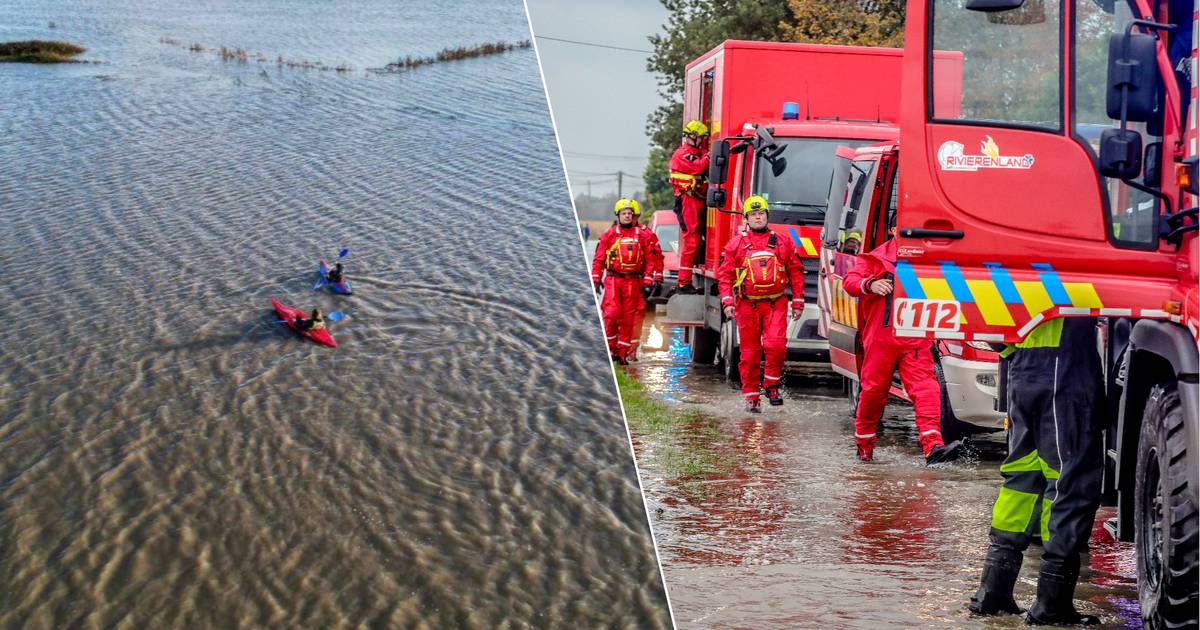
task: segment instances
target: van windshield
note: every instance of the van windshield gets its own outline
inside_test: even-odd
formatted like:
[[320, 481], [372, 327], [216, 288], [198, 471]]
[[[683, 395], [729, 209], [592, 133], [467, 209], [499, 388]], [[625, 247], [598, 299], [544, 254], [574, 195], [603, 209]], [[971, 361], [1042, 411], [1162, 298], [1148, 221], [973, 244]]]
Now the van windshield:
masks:
[[767, 199], [770, 207], [770, 220], [772, 224], [819, 225], [823, 223], [835, 163], [837, 146], [856, 148], [878, 142], [877, 140], [822, 138], [777, 138], [783, 150], [777, 154], [774, 165], [759, 153], [756, 158], [753, 187], [754, 193]]
[[679, 242], [679, 226], [676, 224], [661, 224], [656, 227], [654, 231], [659, 240], [661, 248], [663, 252], [672, 252], [676, 251], [678, 240]]

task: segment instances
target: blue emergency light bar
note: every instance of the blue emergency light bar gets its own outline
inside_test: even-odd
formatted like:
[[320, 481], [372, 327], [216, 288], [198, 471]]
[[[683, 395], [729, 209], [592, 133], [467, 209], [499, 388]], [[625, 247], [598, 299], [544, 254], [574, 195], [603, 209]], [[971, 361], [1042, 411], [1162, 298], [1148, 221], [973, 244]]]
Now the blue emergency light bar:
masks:
[[783, 105], [783, 109], [782, 120], [797, 120], [799, 117], [799, 107], [797, 102], [785, 102]]

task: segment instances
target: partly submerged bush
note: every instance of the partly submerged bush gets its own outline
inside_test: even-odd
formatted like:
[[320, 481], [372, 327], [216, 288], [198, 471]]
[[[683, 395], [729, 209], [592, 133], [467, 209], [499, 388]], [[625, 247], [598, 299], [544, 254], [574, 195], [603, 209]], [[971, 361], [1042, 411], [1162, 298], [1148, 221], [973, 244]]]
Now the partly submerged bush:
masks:
[[73, 57], [85, 52], [86, 48], [67, 42], [30, 40], [28, 41], [6, 42], [0, 43], [0, 62], [54, 63], [73, 62]]

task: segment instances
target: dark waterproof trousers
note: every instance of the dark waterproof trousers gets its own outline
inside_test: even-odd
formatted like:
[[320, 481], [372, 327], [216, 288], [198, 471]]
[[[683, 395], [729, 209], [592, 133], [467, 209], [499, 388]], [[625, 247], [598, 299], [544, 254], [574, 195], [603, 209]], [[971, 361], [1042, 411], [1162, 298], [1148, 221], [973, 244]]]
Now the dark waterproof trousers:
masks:
[[1095, 318], [1072, 318], [1064, 322], [1060, 345], [1056, 348], [1021, 348], [1012, 356], [1008, 378], [1010, 432], [1008, 456], [1000, 469], [1004, 480], [993, 510], [990, 557], [1009, 557], [1018, 561], [1034, 533], [1040, 532], [1044, 550], [1042, 568], [1061, 575], [1078, 574], [1080, 553], [1087, 545], [1099, 503], [1103, 462], [1101, 398], [1103, 385], [1100, 361], [1095, 342]]

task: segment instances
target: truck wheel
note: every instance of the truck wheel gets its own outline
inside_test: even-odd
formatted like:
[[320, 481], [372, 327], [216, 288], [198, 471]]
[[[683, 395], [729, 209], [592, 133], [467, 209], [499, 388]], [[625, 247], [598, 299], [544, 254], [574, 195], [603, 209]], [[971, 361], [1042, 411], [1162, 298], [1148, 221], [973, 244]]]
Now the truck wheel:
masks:
[[732, 383], [740, 383], [739, 365], [740, 361], [740, 346], [736, 334], [736, 325], [734, 320], [728, 319], [722, 325], [720, 344], [721, 344], [722, 370], [727, 380]]
[[972, 432], [967, 430], [967, 425], [956, 417], [952, 408], [942, 366], [936, 359], [934, 365], [940, 392], [940, 429], [942, 433], [942, 439], [947, 443], [964, 438]]
[[689, 333], [688, 337], [692, 363], [711, 365], [715, 357], [719, 339], [716, 332], [703, 327], [689, 327]]
[[1168, 383], [1154, 386], [1149, 395], [1140, 430], [1135, 485], [1135, 541], [1137, 553], [1139, 599], [1145, 627], [1153, 629], [1196, 627], [1198, 602], [1197, 585], [1198, 522], [1197, 507], [1185, 498], [1189, 482], [1186, 470], [1189, 444], [1185, 442], [1184, 420], [1176, 384]]

